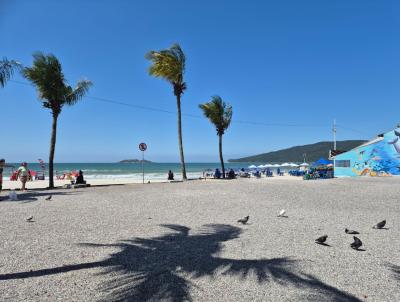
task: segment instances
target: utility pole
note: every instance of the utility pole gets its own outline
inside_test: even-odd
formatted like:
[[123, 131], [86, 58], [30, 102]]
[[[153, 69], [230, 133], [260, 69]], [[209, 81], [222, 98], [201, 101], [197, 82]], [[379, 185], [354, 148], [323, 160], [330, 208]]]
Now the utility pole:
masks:
[[333, 122], [333, 129], [332, 127], [333, 135], [334, 149], [335, 151], [337, 146], [336, 141], [336, 130], [337, 132], [336, 127], [336, 119], [334, 119]]

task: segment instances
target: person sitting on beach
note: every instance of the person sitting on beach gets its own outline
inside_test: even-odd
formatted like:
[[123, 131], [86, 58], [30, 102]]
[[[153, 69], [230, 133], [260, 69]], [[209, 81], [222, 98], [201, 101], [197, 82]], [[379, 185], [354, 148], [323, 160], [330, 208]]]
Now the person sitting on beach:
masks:
[[174, 175], [172, 171], [170, 170], [169, 169], [168, 176], [168, 180], [174, 180]]
[[26, 191], [26, 183], [28, 180], [29, 175], [29, 171], [27, 167], [27, 163], [25, 162], [24, 161], [18, 169], [17, 172], [17, 179], [19, 178], [22, 184], [21, 191]]
[[86, 181], [84, 179], [82, 170], [79, 170], [79, 172], [76, 178], [75, 184], [86, 184]]
[[234, 170], [232, 169], [230, 169], [228, 173], [228, 179], [235, 179], [236, 176]]
[[221, 173], [218, 168], [215, 170], [214, 177], [215, 178], [220, 179], [222, 174]]

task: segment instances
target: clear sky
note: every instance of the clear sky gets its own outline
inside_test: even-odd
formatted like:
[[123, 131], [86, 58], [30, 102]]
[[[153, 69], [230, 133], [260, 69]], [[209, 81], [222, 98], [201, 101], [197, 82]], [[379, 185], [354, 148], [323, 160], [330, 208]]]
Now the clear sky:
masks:
[[[182, 97], [183, 113], [202, 116], [197, 104], [211, 100], [211, 96], [217, 94], [234, 107], [233, 123], [224, 137], [225, 159], [266, 152], [296, 145], [332, 139], [331, 124], [336, 117], [338, 125], [337, 139], [368, 139], [381, 132], [392, 129], [399, 121], [400, 85], [400, 6], [397, 1], [340, 0], [246, 1], [115, 1], [32, 1], [0, 0], [0, 56], [18, 60], [27, 65], [32, 65], [32, 52], [54, 53], [62, 63], [66, 77], [71, 84], [84, 77], [94, 81], [89, 96], [105, 98], [133, 105], [176, 111], [176, 101], [168, 82], [147, 76], [148, 63], [144, 58], [145, 52], [166, 48], [178, 41], [187, 56], [186, 80], [188, 89]], [[107, 103], [86, 97], [74, 107], [65, 107], [60, 117], [55, 162], [108, 162], [141, 157], [136, 145], [143, 140], [148, 144], [147, 158], [158, 162], [175, 162], [179, 161], [176, 115]], [[0, 92], [0, 156], [11, 162], [34, 161], [38, 158], [48, 159], [51, 122], [50, 113], [40, 105], [34, 87], [11, 82]], [[183, 137], [186, 159], [192, 162], [218, 161], [218, 148], [216, 132], [205, 118], [183, 116]], [[245, 121], [265, 124], [245, 124], [236, 121]], [[19, 75], [13, 80], [24, 81]]]

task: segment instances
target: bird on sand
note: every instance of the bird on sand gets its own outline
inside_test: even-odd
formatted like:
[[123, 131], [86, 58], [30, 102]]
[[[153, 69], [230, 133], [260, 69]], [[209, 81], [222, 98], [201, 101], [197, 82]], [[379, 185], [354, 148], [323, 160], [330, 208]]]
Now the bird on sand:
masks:
[[361, 234], [359, 232], [354, 230], [350, 230], [346, 228], [345, 229], [345, 233], [348, 234]]
[[247, 216], [243, 218], [238, 220], [237, 222], [239, 223], [246, 224], [248, 222], [249, 218], [249, 216]]
[[327, 241], [328, 235], [324, 235], [320, 237], [319, 236], [316, 240], [315, 238], [315, 242], [321, 244], [325, 243], [326, 239]]
[[287, 213], [286, 212], [286, 211], [287, 210], [283, 209], [279, 212], [278, 217], [288, 217], [284, 215]]
[[30, 216], [27, 218], [26, 219], [27, 222], [31, 222], [33, 220], [33, 216]]
[[384, 220], [378, 223], [374, 226], [372, 227], [376, 229], [381, 229], [385, 226], [386, 222], [386, 220]]
[[44, 199], [48, 201], [52, 199], [52, 195], [50, 195], [46, 198]]
[[362, 245], [362, 241], [358, 238], [359, 237], [353, 236], [354, 242], [350, 244], [351, 248], [358, 250]]

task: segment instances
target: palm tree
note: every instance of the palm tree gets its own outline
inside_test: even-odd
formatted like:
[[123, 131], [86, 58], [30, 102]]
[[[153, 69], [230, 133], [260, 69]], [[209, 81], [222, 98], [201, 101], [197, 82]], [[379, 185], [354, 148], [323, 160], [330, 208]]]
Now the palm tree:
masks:
[[8, 60], [7, 58], [3, 58], [0, 62], [0, 87], [4, 87], [7, 81], [12, 77], [15, 70], [19, 70], [21, 68], [21, 64], [19, 62], [12, 60]]
[[207, 103], [198, 105], [202, 110], [204, 114], [216, 128], [217, 134], [219, 138], [219, 154], [222, 170], [223, 179], [225, 177], [225, 170], [223, 157], [222, 150], [222, 137], [225, 132], [228, 128], [231, 122], [232, 116], [232, 106], [227, 104], [222, 100], [220, 96], [213, 96], [211, 101]]
[[53, 117], [49, 159], [49, 188], [54, 188], [53, 171], [53, 165], [56, 141], [57, 127], [57, 121], [64, 105], [72, 106], [78, 102], [88, 91], [92, 83], [87, 80], [82, 80], [78, 82], [75, 88], [73, 88], [67, 84], [63, 74], [61, 65], [57, 58], [52, 54], [46, 55], [40, 52], [33, 55], [34, 61], [32, 67], [27, 67], [22, 70], [23, 76], [35, 85], [39, 94], [43, 107], [51, 110], [52, 118]]
[[150, 60], [152, 64], [149, 68], [149, 74], [155, 77], [159, 77], [164, 79], [171, 83], [173, 87], [175, 97], [176, 95], [178, 116], [178, 137], [180, 153], [182, 176], [183, 180], [187, 180], [184, 157], [182, 138], [181, 113], [181, 96], [186, 88], [186, 84], [183, 80], [183, 76], [185, 69], [185, 56], [181, 48], [178, 44], [174, 44], [169, 49], [158, 51], [151, 51], [146, 54], [146, 59]]

